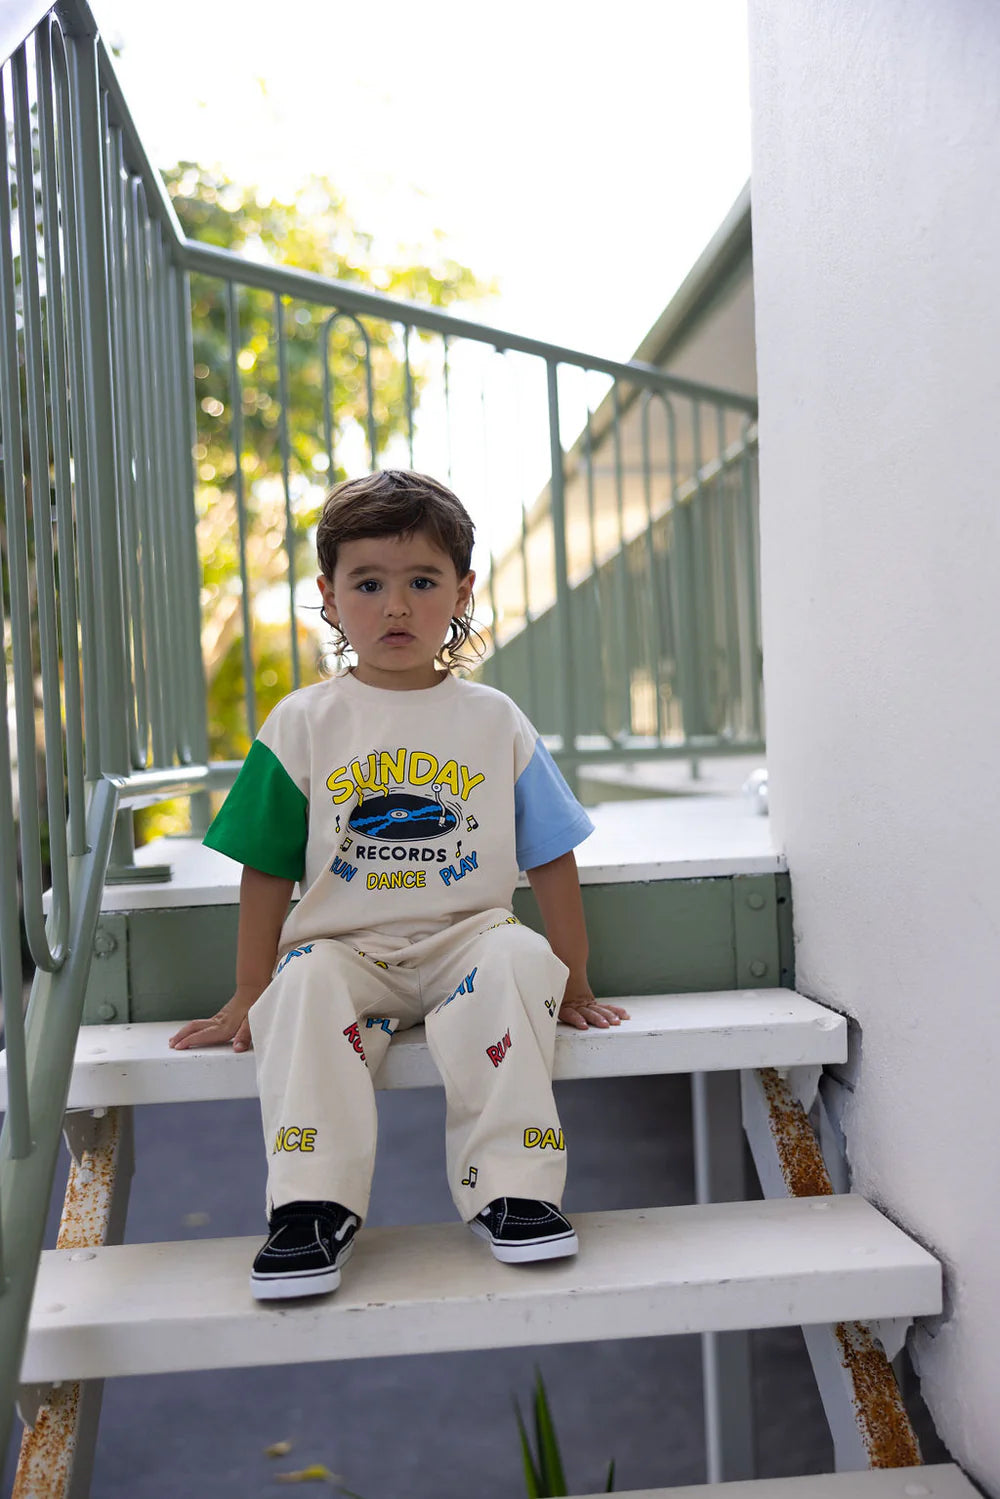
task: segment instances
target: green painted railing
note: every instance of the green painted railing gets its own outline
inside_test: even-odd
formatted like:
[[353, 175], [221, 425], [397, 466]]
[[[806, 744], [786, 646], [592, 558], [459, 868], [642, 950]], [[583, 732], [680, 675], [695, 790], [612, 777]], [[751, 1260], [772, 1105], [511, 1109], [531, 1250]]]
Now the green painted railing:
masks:
[[[253, 562], [264, 524], [270, 552], [282, 547], [293, 682], [302, 679], [295, 584], [306, 549], [289, 437], [288, 357], [298, 318], [322, 320], [322, 392], [327, 475], [335, 474], [339, 367], [329, 357], [333, 332], [349, 334], [368, 464], [381, 462], [386, 423], [377, 349], [390, 339], [405, 372], [398, 396], [405, 459], [414, 464], [431, 377], [428, 349], [436, 350], [446, 435], [490, 407], [488, 368], [534, 370], [547, 442], [548, 481], [524, 478], [512, 537], [493, 527], [488, 482], [466, 494], [482, 535], [499, 537], [481, 568], [490, 654], [483, 673], [524, 702], [567, 762], [645, 753], [697, 753], [761, 743], [753, 402], [636, 364], [605, 360], [293, 270], [259, 264], [185, 239], [161, 181], [147, 160], [86, 0], [11, 0], [0, 18], [2, 174], [0, 197], [1, 651], [6, 712], [0, 713], [0, 952], [9, 1102], [0, 1142], [0, 1451], [7, 1437], [103, 885], [118, 873], [132, 875], [132, 808], [172, 796], [191, 796], [198, 825], [210, 790], [229, 783], [232, 766], [210, 765], [201, 643], [194, 468], [199, 442], [191, 284], [225, 309], [227, 402], [213, 398], [208, 415], [228, 426], [246, 733], [257, 727], [255, 640], [261, 589]], [[243, 416], [248, 393], [241, 320], [249, 295], [269, 297], [284, 520], [282, 536], [258, 507]], [[35, 973], [25, 1014], [21, 926]], [[505, 436], [504, 475], [519, 445], [520, 428]]]

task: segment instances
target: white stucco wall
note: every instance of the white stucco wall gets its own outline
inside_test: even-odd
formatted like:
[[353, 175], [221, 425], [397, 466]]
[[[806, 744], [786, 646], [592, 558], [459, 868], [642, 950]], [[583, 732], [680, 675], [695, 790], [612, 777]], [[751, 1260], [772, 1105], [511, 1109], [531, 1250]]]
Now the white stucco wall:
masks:
[[854, 1184], [941, 1256], [947, 1267], [947, 1315], [918, 1346], [925, 1398], [952, 1454], [991, 1494], [1000, 1495], [1000, 614], [1000, 5], [989, 0], [750, 0], [753, 131], [753, 219], [760, 409], [763, 614], [772, 824], [792, 870], [799, 988], [856, 1016], [864, 1029], [860, 1080], [847, 1123]]

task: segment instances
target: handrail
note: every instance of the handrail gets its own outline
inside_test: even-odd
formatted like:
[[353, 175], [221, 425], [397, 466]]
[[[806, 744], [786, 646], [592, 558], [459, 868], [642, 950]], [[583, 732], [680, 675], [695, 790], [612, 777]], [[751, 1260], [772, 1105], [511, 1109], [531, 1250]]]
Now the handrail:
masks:
[[[0, 1447], [6, 1447], [22, 1347], [102, 893], [112, 848], [126, 858], [131, 840], [129, 809], [174, 794], [199, 794], [211, 786], [200, 653], [192, 471], [193, 367], [187, 282], [178, 261], [181, 230], [162, 182], [144, 153], [86, 0], [6, 6], [0, 36], [11, 63], [0, 75], [0, 418], [2, 449], [0, 531], [10, 616], [0, 612], [0, 962], [10, 1093], [0, 1144]], [[19, 909], [36, 973], [25, 1014]], [[12, 686], [13, 741], [6, 706]]]
[[724, 405], [756, 417], [758, 404], [753, 397], [672, 375], [656, 366], [640, 362], [614, 360], [483, 324], [419, 304], [369, 291], [355, 284], [322, 277], [314, 273], [248, 259], [218, 247], [184, 239], [179, 253], [187, 270], [237, 282], [244, 286], [300, 299], [321, 306], [333, 307], [490, 345], [498, 352], [519, 352], [656, 389], [668, 390], [691, 399]]

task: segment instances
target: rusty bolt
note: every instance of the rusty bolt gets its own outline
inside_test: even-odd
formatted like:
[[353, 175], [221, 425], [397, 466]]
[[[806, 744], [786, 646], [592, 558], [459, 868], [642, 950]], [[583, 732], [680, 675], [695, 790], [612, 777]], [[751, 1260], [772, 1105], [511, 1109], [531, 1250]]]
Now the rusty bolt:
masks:
[[108, 1002], [104, 1002], [98, 1008], [97, 1013], [100, 1020], [107, 1022], [115, 1020], [118, 1012], [116, 1006]]
[[765, 897], [759, 893], [752, 893], [747, 898], [747, 904], [750, 909], [757, 911], [761, 910], [765, 907], [766, 903]]
[[106, 929], [99, 928], [94, 938], [94, 952], [99, 957], [107, 957], [116, 951], [118, 946], [116, 938]]
[[768, 964], [762, 960], [758, 959], [750, 962], [749, 967], [750, 973], [755, 977], [763, 977], [768, 972]]

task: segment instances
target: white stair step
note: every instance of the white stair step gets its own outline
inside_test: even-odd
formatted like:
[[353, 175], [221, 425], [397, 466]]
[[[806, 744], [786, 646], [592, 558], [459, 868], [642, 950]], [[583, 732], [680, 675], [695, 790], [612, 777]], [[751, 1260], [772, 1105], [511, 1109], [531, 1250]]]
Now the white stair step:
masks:
[[[700, 1485], [619, 1492], [618, 1499], [980, 1499], [979, 1492], [956, 1464], [935, 1465], [729, 1482], [711, 1485]], [[593, 1494], [576, 1499], [603, 1499]]]
[[[661, 1074], [839, 1062], [847, 1059], [847, 1029], [844, 1017], [788, 989], [773, 989], [617, 998], [632, 1017], [614, 1029], [578, 1031], [565, 1025], [557, 1030], [554, 1073], [557, 1079]], [[171, 1051], [166, 1042], [179, 1023], [153, 1022], [138, 1024], [84, 1026], [80, 1032], [68, 1104], [72, 1108], [254, 1097], [257, 1091], [253, 1056], [224, 1047]], [[440, 1080], [420, 1026], [395, 1036], [375, 1082], [379, 1088], [408, 1088], [437, 1085]], [[0, 1106], [6, 1106], [6, 1058], [0, 1053]]]
[[941, 1308], [941, 1276], [938, 1262], [862, 1198], [849, 1195], [573, 1215], [582, 1246], [577, 1257], [529, 1266], [502, 1266], [463, 1224], [364, 1229], [336, 1294], [296, 1303], [254, 1303], [247, 1276], [261, 1237], [50, 1251], [42, 1255], [21, 1379], [26, 1382], [312, 1361], [937, 1314]]

